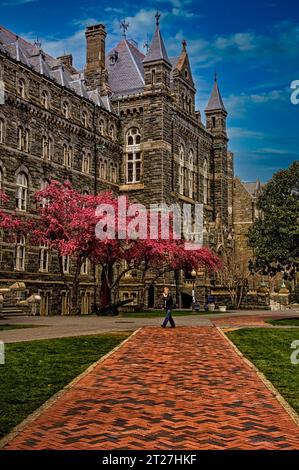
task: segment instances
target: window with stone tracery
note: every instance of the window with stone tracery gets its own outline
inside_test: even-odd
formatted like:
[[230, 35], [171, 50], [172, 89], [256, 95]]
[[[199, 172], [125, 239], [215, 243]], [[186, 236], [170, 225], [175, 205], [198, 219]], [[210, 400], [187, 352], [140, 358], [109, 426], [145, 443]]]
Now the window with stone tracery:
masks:
[[142, 164], [141, 141], [141, 137], [139, 129], [134, 127], [127, 132], [126, 137], [126, 183], [137, 183], [141, 181], [142, 171]]

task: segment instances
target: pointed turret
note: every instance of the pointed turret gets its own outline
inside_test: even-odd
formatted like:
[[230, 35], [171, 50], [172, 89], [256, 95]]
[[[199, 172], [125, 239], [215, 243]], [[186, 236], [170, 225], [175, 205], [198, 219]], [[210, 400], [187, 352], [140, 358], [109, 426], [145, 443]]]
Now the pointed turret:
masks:
[[209, 101], [205, 110], [207, 112], [219, 110], [226, 112], [226, 110], [219, 89], [218, 84], [217, 75], [215, 74], [213, 90], [212, 91]]
[[214, 83], [211, 95], [209, 101], [205, 110], [206, 118], [206, 126], [209, 131], [217, 134], [222, 133], [224, 137], [227, 137], [226, 132], [226, 124], [227, 112], [224, 105], [218, 85], [217, 74], [215, 74]]
[[146, 56], [143, 61], [144, 65], [151, 62], [164, 61], [170, 65], [171, 67], [171, 63], [168, 57], [168, 56], [162, 36], [160, 29], [159, 23], [160, 17], [161, 15], [157, 12], [156, 16], [155, 14], [156, 20], [156, 30], [153, 38], [148, 52]]
[[173, 88], [176, 98], [177, 102], [181, 108], [181, 109], [194, 116], [195, 114], [195, 95], [196, 91], [193, 79], [187, 50], [187, 44], [184, 39], [182, 42], [182, 49], [179, 57], [174, 60], [173, 73]]
[[169, 88], [170, 84], [170, 74], [172, 67], [171, 63], [168, 56], [159, 26], [160, 15], [157, 11], [156, 18], [156, 29], [148, 52], [146, 56], [143, 60], [143, 63], [145, 75], [145, 87], [151, 87], [156, 85], [160, 86], [163, 85]]

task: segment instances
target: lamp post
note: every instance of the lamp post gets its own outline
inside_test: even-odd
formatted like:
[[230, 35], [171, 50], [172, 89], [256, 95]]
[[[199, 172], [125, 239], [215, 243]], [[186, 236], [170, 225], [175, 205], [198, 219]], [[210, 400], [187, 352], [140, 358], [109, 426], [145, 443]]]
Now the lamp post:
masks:
[[195, 269], [193, 269], [191, 273], [191, 275], [193, 279], [192, 296], [192, 310], [194, 310], [194, 306], [196, 302], [195, 291], [195, 285], [197, 274], [197, 273]]

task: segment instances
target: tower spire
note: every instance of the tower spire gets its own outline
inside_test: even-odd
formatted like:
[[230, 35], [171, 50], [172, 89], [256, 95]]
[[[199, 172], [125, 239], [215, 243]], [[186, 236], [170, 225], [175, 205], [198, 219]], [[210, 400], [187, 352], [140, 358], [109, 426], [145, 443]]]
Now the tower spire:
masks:
[[218, 77], [216, 72], [215, 71], [214, 79], [214, 83], [211, 95], [207, 106], [205, 110], [205, 112], [222, 110], [222, 111], [226, 112], [226, 111], [221, 95], [218, 85]]
[[154, 36], [150, 45], [149, 50], [144, 60], [143, 59], [143, 63], [158, 61], [162, 60], [166, 62], [170, 65], [171, 65], [164, 43], [159, 26], [160, 24], [160, 14], [157, 10], [156, 16], [155, 14], [156, 22], [156, 30]]

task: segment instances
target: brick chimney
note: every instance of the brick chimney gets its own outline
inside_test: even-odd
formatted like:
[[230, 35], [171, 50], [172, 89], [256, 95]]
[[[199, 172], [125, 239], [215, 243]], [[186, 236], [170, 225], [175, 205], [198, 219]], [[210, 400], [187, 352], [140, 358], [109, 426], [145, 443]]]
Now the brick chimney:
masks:
[[87, 44], [86, 51], [86, 55], [85, 78], [88, 88], [93, 89], [97, 87], [102, 88], [104, 83], [105, 71], [105, 39], [107, 34], [105, 28], [104, 24], [100, 24], [87, 27], [85, 35]]

